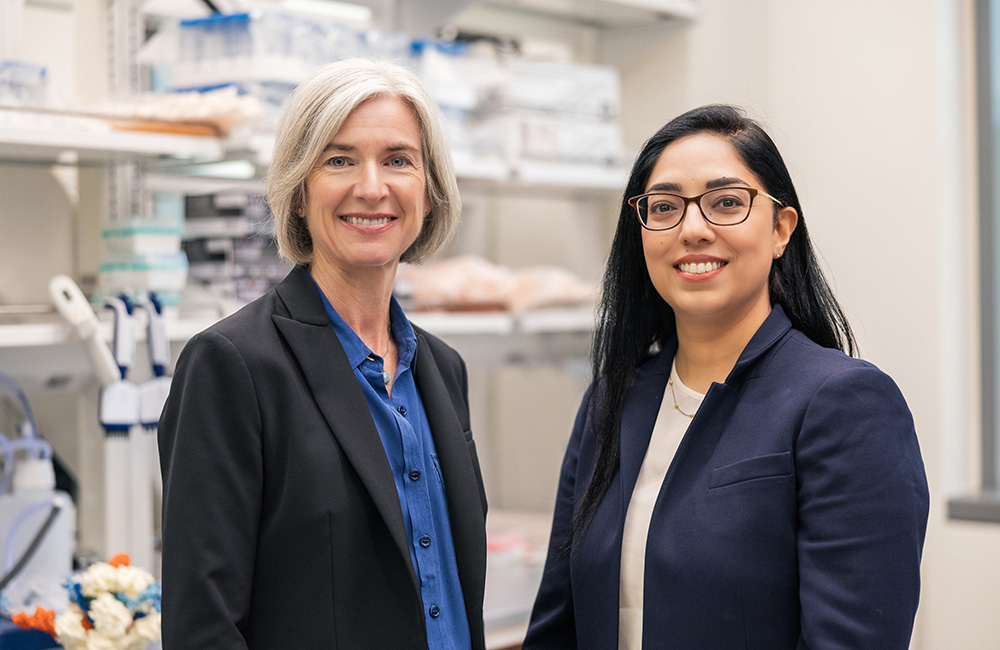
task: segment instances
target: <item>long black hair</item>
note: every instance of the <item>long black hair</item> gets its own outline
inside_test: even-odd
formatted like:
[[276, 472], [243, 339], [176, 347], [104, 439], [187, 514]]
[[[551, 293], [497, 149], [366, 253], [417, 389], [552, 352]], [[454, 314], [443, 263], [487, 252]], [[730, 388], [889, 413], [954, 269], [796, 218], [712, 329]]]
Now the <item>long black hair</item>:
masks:
[[585, 496], [576, 510], [567, 542], [586, 528], [619, 469], [621, 412], [637, 367], [647, 358], [652, 348], [661, 347], [677, 335], [673, 310], [655, 290], [645, 264], [641, 236], [641, 227], [627, 198], [644, 193], [649, 177], [663, 150], [678, 138], [701, 133], [712, 133], [726, 138], [763, 185], [762, 190], [798, 212], [798, 223], [781, 257], [773, 261], [769, 276], [769, 293], [771, 305], [781, 305], [793, 326], [824, 347], [839, 349], [853, 356], [857, 347], [849, 322], [827, 283], [817, 261], [790, 174], [772, 139], [758, 123], [730, 105], [708, 105], [688, 111], [667, 123], [646, 142], [635, 161], [621, 202], [619, 219], [604, 277], [592, 354], [593, 387], [587, 406], [592, 428], [598, 439], [597, 463]]

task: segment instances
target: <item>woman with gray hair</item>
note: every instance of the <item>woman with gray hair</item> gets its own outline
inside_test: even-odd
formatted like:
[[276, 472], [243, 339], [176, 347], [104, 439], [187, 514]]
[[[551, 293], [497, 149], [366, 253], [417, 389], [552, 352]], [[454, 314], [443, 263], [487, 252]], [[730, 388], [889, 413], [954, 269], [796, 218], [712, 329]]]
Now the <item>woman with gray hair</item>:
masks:
[[461, 205], [439, 111], [414, 73], [397, 64], [354, 59], [323, 66], [295, 90], [283, 111], [267, 183], [267, 198], [275, 220], [280, 254], [297, 265], [276, 289], [191, 339], [180, 356], [158, 434], [163, 478], [163, 648], [168, 649], [381, 648], [484, 648], [482, 608], [485, 573], [485, 495], [469, 421], [466, 367], [458, 354], [435, 337], [410, 324], [391, 292], [399, 261], [420, 261], [433, 253], [454, 233]]

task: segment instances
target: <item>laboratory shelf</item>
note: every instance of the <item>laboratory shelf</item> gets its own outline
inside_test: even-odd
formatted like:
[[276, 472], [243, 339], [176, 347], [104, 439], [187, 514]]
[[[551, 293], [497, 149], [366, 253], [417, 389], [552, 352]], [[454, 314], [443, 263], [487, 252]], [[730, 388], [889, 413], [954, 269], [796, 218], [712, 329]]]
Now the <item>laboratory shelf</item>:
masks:
[[226, 178], [183, 175], [172, 172], [168, 173], [148, 173], [145, 177], [145, 183], [148, 190], [196, 195], [211, 194], [223, 192], [241, 192], [253, 195], [263, 195], [266, 190], [264, 180], [260, 178], [245, 179], [241, 178]]
[[510, 165], [497, 156], [480, 156], [464, 150], [454, 150], [452, 154], [453, 167], [460, 180], [477, 181], [502, 182], [509, 180], [511, 173]]
[[413, 323], [439, 336], [470, 335], [523, 335], [589, 333], [593, 331], [594, 317], [592, 310], [579, 308], [551, 308], [517, 314], [505, 311], [487, 312], [409, 312], [408, 316]]
[[698, 6], [695, 0], [484, 0], [480, 2], [472, 2], [455, 17], [458, 23], [471, 16], [483, 15], [488, 16], [496, 12], [502, 12], [529, 19], [533, 18], [597, 28], [604, 30], [615, 30], [647, 27], [652, 24], [680, 20], [690, 20], [698, 17]]
[[[507, 312], [413, 312], [408, 315], [413, 323], [440, 337], [460, 352], [469, 364], [481, 368], [497, 367], [512, 363], [543, 364], [580, 364], [590, 352], [593, 316], [590, 310], [553, 309], [517, 315]], [[28, 391], [79, 390], [95, 381], [94, 370], [85, 347], [72, 328], [53, 314], [42, 316], [31, 315], [32, 322], [0, 322], [0, 370], [12, 376]], [[218, 321], [220, 312], [210, 313], [205, 310], [192, 317], [169, 312], [165, 316], [165, 324], [174, 360], [188, 339]], [[136, 316], [137, 360], [133, 377], [139, 382], [151, 375], [146, 353], [146, 327], [144, 314], [140, 311]], [[101, 333], [110, 345], [113, 335], [110, 311], [98, 310]]]
[[[588, 309], [549, 309], [516, 315], [508, 312], [412, 312], [407, 315], [413, 323], [436, 335], [449, 340], [474, 341], [481, 338], [498, 350], [504, 349], [503, 340], [534, 337], [538, 335], [581, 335], [588, 338], [593, 328], [593, 313]], [[71, 327], [53, 316], [37, 317], [32, 315], [32, 322], [0, 323], [0, 367], [4, 366], [2, 358], [12, 350], [34, 349], [42, 355], [45, 348], [67, 346], [80, 347], [80, 341]], [[220, 318], [216, 315], [186, 316], [167, 311], [164, 320], [169, 340], [175, 344], [182, 344], [194, 335], [210, 326]], [[110, 344], [113, 334], [110, 313], [99, 310], [98, 314], [102, 335]], [[143, 312], [136, 311], [136, 341], [142, 344], [146, 339], [146, 324]]]
[[223, 156], [222, 142], [217, 137], [151, 132], [116, 130], [109, 123], [91, 120], [65, 123], [55, 120], [22, 121], [15, 123], [0, 123], [0, 159], [69, 164], [111, 161], [121, 156], [132, 156], [148, 158], [169, 158], [191, 160], [214, 160]]
[[446, 337], [451, 336], [506, 336], [515, 333], [515, 321], [512, 315], [506, 312], [421, 312], [415, 311], [406, 314], [412, 323], [438, 336]]
[[[80, 342], [74, 331], [68, 324], [56, 320], [47, 322], [0, 324], [0, 348], [41, 347], [59, 345]], [[197, 333], [213, 324], [217, 319], [212, 317], [180, 318], [167, 315], [164, 320], [170, 342], [184, 342]], [[136, 341], [142, 342], [146, 341], [146, 329], [145, 318], [141, 311], [136, 312]], [[112, 324], [110, 319], [99, 318], [102, 336], [110, 343], [113, 337]]]
[[690, 20], [698, 16], [698, 7], [694, 0], [487, 0], [474, 4], [467, 11], [474, 11], [488, 8], [557, 21], [573, 23], [610, 30], [643, 27], [652, 23], [676, 20]]
[[593, 165], [520, 160], [512, 168], [512, 181], [518, 185], [560, 188], [578, 188], [591, 190], [597, 192], [619, 192], [624, 189], [629, 169], [624, 168]]
[[517, 319], [517, 327], [521, 333], [531, 335], [536, 334], [591, 333], [594, 329], [595, 315], [591, 309], [545, 309], [523, 313]]
[[[464, 150], [453, 150], [452, 157], [454, 172], [463, 188], [497, 189], [519, 192], [557, 192], [569, 191], [601, 194], [622, 191], [628, 176], [628, 168], [593, 164], [580, 164], [520, 159], [507, 160], [495, 155], [480, 155]], [[274, 137], [272, 133], [251, 131], [232, 135], [218, 142], [220, 155], [229, 161], [217, 165], [216, 159], [205, 158], [206, 164], [198, 164], [172, 169], [168, 173], [149, 173], [146, 180], [152, 189], [206, 192], [243, 188], [256, 193], [264, 193], [262, 170], [269, 164], [274, 144]], [[256, 165], [257, 169], [237, 168], [232, 163], [241, 160]], [[241, 177], [227, 175], [234, 170]]]
[[[32, 317], [34, 322], [0, 323], [0, 370], [14, 377], [27, 391], [78, 390], [96, 380], [94, 369], [84, 345], [70, 326], [52, 314], [42, 319]], [[180, 318], [167, 314], [164, 321], [175, 358], [181, 347], [190, 337], [214, 323], [217, 317]], [[136, 316], [137, 362], [131, 377], [141, 381], [151, 376], [146, 349], [146, 326], [144, 314], [140, 310]], [[98, 310], [102, 337], [110, 344], [114, 335], [110, 313]]]
[[[590, 333], [593, 329], [593, 312], [588, 309], [562, 309], [554, 308], [517, 314], [503, 311], [466, 312], [454, 311], [412, 311], [407, 314], [412, 323], [438, 336], [496, 336], [577, 333]], [[42, 322], [12, 323], [0, 323], [0, 348], [46, 346], [73, 342], [78, 339], [70, 326], [51, 316]], [[181, 316], [168, 312], [163, 319], [171, 342], [182, 342], [216, 322], [220, 317], [210, 315], [194, 316]], [[110, 314], [99, 310], [98, 315], [103, 335], [109, 342], [112, 338], [112, 324]], [[146, 341], [145, 316], [141, 310], [135, 314], [137, 341]]]
[[593, 313], [591, 309], [548, 309], [518, 314], [507, 312], [408, 312], [411, 322], [438, 336], [458, 350], [469, 364], [482, 368], [499, 367], [513, 363], [573, 365], [586, 360], [590, 352], [593, 329]]
[[462, 190], [468, 189], [501, 192], [508, 194], [548, 196], [604, 196], [623, 192], [629, 171], [622, 167], [527, 160], [517, 160], [506, 162], [490, 159], [478, 160], [474, 158], [455, 156], [455, 172]]

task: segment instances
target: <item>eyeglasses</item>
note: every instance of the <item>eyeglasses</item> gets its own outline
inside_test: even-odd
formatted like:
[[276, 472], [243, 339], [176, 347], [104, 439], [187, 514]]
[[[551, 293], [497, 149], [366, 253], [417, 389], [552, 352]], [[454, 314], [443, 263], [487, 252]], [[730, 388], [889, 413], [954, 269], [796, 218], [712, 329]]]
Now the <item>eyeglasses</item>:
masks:
[[747, 219], [751, 211], [754, 198], [759, 194], [782, 206], [782, 202], [762, 191], [746, 187], [727, 187], [711, 190], [695, 197], [686, 197], [676, 194], [664, 192], [651, 192], [628, 199], [628, 204], [635, 209], [642, 227], [652, 231], [662, 231], [677, 227], [682, 221], [690, 203], [697, 204], [704, 218], [711, 224], [718, 226], [730, 226], [740, 224]]

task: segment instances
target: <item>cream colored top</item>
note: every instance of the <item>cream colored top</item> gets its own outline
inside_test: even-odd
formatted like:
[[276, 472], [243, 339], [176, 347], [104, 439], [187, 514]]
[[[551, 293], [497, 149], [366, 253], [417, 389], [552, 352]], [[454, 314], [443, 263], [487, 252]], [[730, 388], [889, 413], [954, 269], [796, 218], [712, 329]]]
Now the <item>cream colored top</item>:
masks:
[[[690, 415], [696, 412], [705, 396], [683, 385], [677, 376], [676, 368], [672, 365], [670, 379], [674, 385], [667, 385], [649, 442], [627, 510], [623, 532], [620, 577], [619, 624], [619, 650], [642, 650], [642, 620], [645, 553], [651, 516], [665, 476], [691, 420]], [[674, 395], [679, 409], [675, 407]]]

